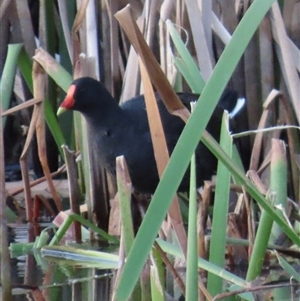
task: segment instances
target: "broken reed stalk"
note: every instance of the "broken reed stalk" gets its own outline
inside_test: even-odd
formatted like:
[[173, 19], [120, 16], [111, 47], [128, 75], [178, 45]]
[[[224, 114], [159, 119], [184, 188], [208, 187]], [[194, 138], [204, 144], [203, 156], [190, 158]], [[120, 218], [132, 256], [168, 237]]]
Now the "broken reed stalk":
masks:
[[[160, 116], [150, 78], [145, 67], [144, 63], [140, 59], [140, 66], [141, 74], [145, 92], [145, 100], [147, 111], [148, 120], [150, 129], [151, 137], [154, 149], [154, 153], [157, 167], [160, 178], [161, 177], [166, 167], [169, 160], [169, 155], [164, 133], [163, 127], [161, 121]], [[175, 232], [176, 232], [177, 237], [184, 254], [186, 254], [187, 250], [187, 239], [186, 232], [184, 228], [182, 217], [180, 210], [178, 199], [177, 195], [175, 195], [168, 212], [168, 218], [170, 219]]]
[[[47, 181], [53, 198], [57, 208], [60, 212], [62, 209], [62, 205], [60, 199], [56, 190], [53, 184], [47, 160], [46, 146], [45, 131], [45, 123], [43, 113], [43, 103], [35, 105], [39, 108], [39, 113], [37, 119], [36, 128], [38, 151], [39, 159], [42, 166], [43, 171]], [[44, 99], [45, 81], [45, 73], [42, 67], [38, 63], [34, 62], [33, 65], [33, 69], [32, 73], [33, 79], [33, 93], [35, 99]]]
[[[80, 198], [81, 194], [80, 193], [79, 184], [78, 186], [77, 168], [75, 160], [75, 153], [74, 151], [70, 151], [68, 147], [65, 145], [62, 146], [64, 152], [66, 165], [67, 169], [68, 179], [69, 190], [70, 202], [70, 207], [72, 212], [77, 214], [80, 215], [80, 207], [79, 209]], [[73, 224], [74, 226], [74, 232], [73, 232], [76, 242], [79, 243], [81, 242], [81, 226], [79, 222], [75, 220]]]

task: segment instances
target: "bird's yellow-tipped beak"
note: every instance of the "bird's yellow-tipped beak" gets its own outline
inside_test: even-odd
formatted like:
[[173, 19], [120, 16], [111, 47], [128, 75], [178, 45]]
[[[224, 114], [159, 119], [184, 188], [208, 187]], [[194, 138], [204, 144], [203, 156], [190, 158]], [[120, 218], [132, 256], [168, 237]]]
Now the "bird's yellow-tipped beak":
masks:
[[58, 116], [62, 114], [66, 111], [67, 111], [67, 109], [62, 107], [59, 107], [56, 114]]
[[71, 85], [68, 90], [66, 97], [58, 109], [57, 114], [58, 117], [60, 115], [67, 110], [72, 110], [75, 102], [74, 98], [74, 94], [76, 89], [76, 86], [75, 85]]

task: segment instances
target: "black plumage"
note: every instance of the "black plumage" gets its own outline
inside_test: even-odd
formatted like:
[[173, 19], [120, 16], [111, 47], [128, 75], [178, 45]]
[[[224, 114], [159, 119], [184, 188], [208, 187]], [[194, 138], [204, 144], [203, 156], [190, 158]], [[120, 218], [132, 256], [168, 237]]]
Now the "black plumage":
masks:
[[[144, 96], [140, 95], [125, 102], [120, 106], [101, 83], [91, 78], [86, 77], [75, 80], [70, 87], [66, 98], [60, 107], [58, 114], [62, 111], [71, 109], [81, 112], [84, 116], [87, 122], [91, 146], [97, 149], [98, 157], [100, 162], [108, 172], [115, 175], [115, 160], [117, 156], [124, 155], [128, 166], [129, 172], [134, 188], [138, 191], [144, 193], [153, 193], [159, 181], [152, 145], [145, 105]], [[170, 114], [167, 110], [158, 94], [156, 94], [157, 102], [164, 130], [169, 153], [173, 153], [172, 152], [184, 126], [184, 122], [178, 117]], [[213, 154], [200, 142], [196, 150], [197, 178], [198, 187], [202, 185], [204, 180], [210, 179], [216, 170], [217, 161]], [[230, 110], [234, 107], [237, 101], [237, 93], [230, 90], [226, 90], [223, 95], [208, 124], [207, 130], [215, 139], [219, 140], [221, 121], [224, 108]], [[190, 93], [177, 93], [184, 105], [190, 108], [190, 102], [198, 99], [198, 95]], [[187, 191], [189, 183], [189, 175], [187, 171], [179, 187], [179, 191]]]

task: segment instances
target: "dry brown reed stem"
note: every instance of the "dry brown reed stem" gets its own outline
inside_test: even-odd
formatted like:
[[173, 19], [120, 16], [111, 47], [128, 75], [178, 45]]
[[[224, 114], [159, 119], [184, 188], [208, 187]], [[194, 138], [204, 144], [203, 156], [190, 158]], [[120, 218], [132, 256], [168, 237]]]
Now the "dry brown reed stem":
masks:
[[147, 297], [151, 295], [151, 277], [155, 278], [154, 279], [154, 281], [159, 281], [159, 275], [157, 274], [157, 270], [155, 266], [153, 265], [148, 261], [147, 261], [144, 266], [140, 275], [140, 280], [141, 294], [142, 298], [146, 300], [150, 298]]
[[[70, 151], [68, 147], [65, 145], [63, 145], [62, 148], [64, 152], [65, 159], [68, 177], [69, 192], [70, 200], [70, 204], [71, 212], [80, 215], [80, 209], [79, 207], [81, 195], [77, 179], [78, 179], [77, 172], [77, 168], [75, 158], [75, 152]], [[81, 226], [79, 222], [77, 221], [73, 221], [74, 227], [74, 238], [78, 244], [81, 242]]]
[[124, 237], [122, 234], [120, 239], [119, 256], [119, 266], [115, 274], [114, 280], [112, 286], [113, 286], [112, 291], [112, 295], [111, 299], [112, 301], [116, 301], [116, 293], [120, 279], [120, 278], [122, 274], [125, 263], [125, 259], [126, 257], [125, 252]]
[[[143, 84], [144, 84], [146, 108], [150, 130], [152, 142], [153, 144], [156, 163], [159, 175], [161, 177], [165, 169], [169, 159], [169, 155], [164, 133], [163, 127], [161, 121], [160, 116], [151, 82], [144, 65], [140, 59], [140, 67]], [[178, 197], [175, 195], [168, 212], [168, 217], [170, 218], [180, 244], [184, 254], [186, 254], [187, 248], [187, 239], [179, 206]]]
[[[300, 167], [298, 166], [297, 165], [297, 161], [296, 157], [300, 152], [300, 144], [297, 140], [299, 136], [297, 136], [297, 131], [293, 129], [287, 129], [288, 143], [288, 147], [287, 149], [289, 153], [290, 160], [290, 164], [292, 180], [293, 185], [294, 197], [295, 200], [299, 200], [297, 204], [300, 204]], [[289, 102], [283, 94], [282, 93], [278, 96], [282, 104], [284, 109], [285, 123], [289, 125], [296, 124], [292, 111], [292, 108]]]
[[181, 102], [167, 79], [149, 47], [146, 42], [141, 33], [137, 25], [133, 19], [131, 13], [130, 6], [126, 6], [125, 8], [118, 12], [115, 16], [119, 22], [133, 46], [143, 62], [151, 80], [153, 84], [159, 93], [167, 108], [171, 114], [177, 115], [187, 122], [190, 113], [187, 109]]
[[36, 47], [36, 43], [34, 30], [31, 17], [31, 12], [29, 8], [29, 5], [27, 1], [15, 1], [14, 0], [16, 9], [18, 21], [20, 22], [21, 31], [22, 39], [23, 44], [26, 51], [30, 57], [33, 55]]
[[261, 78], [261, 86], [262, 92], [261, 90], [262, 99], [268, 98], [267, 97], [274, 87], [275, 76], [274, 75], [274, 65], [273, 40], [270, 21], [268, 17], [265, 17], [259, 26], [258, 40], [259, 44], [259, 59]]
[[5, 116], [16, 112], [23, 109], [30, 107], [33, 105], [37, 104], [43, 101], [41, 100], [35, 99], [31, 99], [27, 101], [7, 110], [3, 112], [2, 112], [1, 116]]
[[49, 202], [43, 195], [39, 194], [40, 195], [35, 195], [34, 200], [34, 214], [33, 218], [36, 219], [38, 219], [39, 210], [35, 210], [35, 207], [39, 207], [39, 204], [43, 204], [43, 205], [46, 209], [51, 217], [53, 218], [55, 217], [55, 213], [51, 206], [50, 206]]
[[155, 247], [157, 251], [160, 255], [167, 268], [168, 268], [171, 273], [173, 277], [175, 282], [176, 282], [182, 293], [185, 297], [185, 294], [186, 288], [184, 283], [177, 271], [173, 265], [170, 261], [166, 254], [161, 248], [157, 242], [155, 240], [154, 244], [154, 248]]
[[10, 3], [10, 0], [3, 0], [2, 2], [1, 0], [0, 11], [0, 19], [2, 20], [3, 17]]
[[119, 46], [118, 48], [119, 43], [118, 26], [117, 21], [114, 17], [114, 15], [118, 10], [118, 1], [110, 0], [109, 1], [109, 8], [110, 6], [109, 14], [110, 36], [110, 62], [111, 78], [109, 82], [110, 84], [109, 90], [110, 90], [113, 97], [117, 96], [116, 95], [116, 83], [117, 85], [120, 81], [119, 62]]
[[[233, 260], [232, 261], [233, 266], [234, 266], [239, 263], [244, 263], [248, 262], [248, 256], [246, 251], [246, 247], [241, 245], [235, 244], [228, 244], [227, 248], [228, 252], [229, 259]], [[243, 217], [239, 214], [229, 213], [228, 216], [228, 221], [226, 235], [227, 237], [239, 239], [243, 238], [242, 233], [243, 227], [239, 227], [241, 223], [240, 223], [238, 219]], [[244, 222], [244, 219], [241, 221]]]
[[[262, 115], [258, 126], [258, 130], [268, 127], [267, 122], [269, 116], [272, 112], [272, 107], [276, 98], [279, 98], [280, 104], [284, 105], [283, 106], [283, 119], [278, 122], [282, 124], [292, 125], [297, 124], [293, 117], [291, 105], [280, 91], [273, 89], [269, 94], [263, 106], [264, 110]], [[295, 156], [299, 151], [299, 147], [297, 144], [297, 133], [295, 129], [287, 129], [288, 141], [289, 148], [288, 149], [290, 155], [291, 161], [290, 167], [291, 169], [291, 176], [293, 189], [291, 189], [294, 193], [294, 198], [298, 200], [300, 186], [299, 181], [299, 170], [296, 164], [292, 164], [295, 162]], [[248, 169], [258, 171], [260, 174], [269, 165], [271, 158], [271, 152], [265, 148], [266, 155], [264, 156], [264, 160], [259, 167], [259, 161], [261, 153], [263, 149], [263, 142], [264, 132], [258, 132], [255, 137], [251, 155], [250, 168]], [[279, 137], [281, 131], [276, 131], [278, 132], [273, 132], [273, 137]]]
[[25, 143], [20, 158], [20, 165], [23, 183], [23, 188], [25, 196], [26, 216], [28, 222], [31, 222], [33, 217], [32, 206], [32, 201], [30, 187], [29, 171], [28, 166], [28, 160], [27, 160], [30, 144], [32, 140], [34, 135], [39, 112], [39, 108], [36, 104], [33, 111], [32, 116]]
[[86, 15], [86, 9], [88, 5], [89, 0], [85, 0], [81, 1], [81, 6], [78, 8], [76, 16], [73, 24], [72, 31], [74, 32], [78, 32], [80, 28], [81, 27], [83, 22]]
[[278, 44], [279, 46], [278, 51], [280, 51], [279, 60], [282, 71], [285, 78], [285, 82], [287, 86], [292, 105], [295, 111], [295, 114], [298, 121], [300, 124], [300, 111], [299, 92], [299, 88], [300, 82], [299, 78], [293, 58], [292, 51], [288, 37], [285, 28], [278, 3], [276, 2], [272, 5], [271, 12], [271, 19], [273, 35], [276, 35], [278, 38]]
[[[39, 109], [39, 113], [37, 117], [36, 128], [37, 139], [38, 151], [39, 158], [43, 171], [49, 186], [50, 190], [58, 211], [62, 211], [62, 205], [60, 199], [56, 190], [53, 184], [49, 168], [47, 161], [46, 147], [45, 130], [45, 122], [43, 112], [43, 103], [36, 105]], [[37, 62], [33, 62], [33, 69], [32, 73], [33, 79], [33, 93], [35, 99], [43, 99], [45, 90], [45, 79], [46, 81], [44, 70]]]
[[42, 292], [39, 288], [34, 288], [36, 289], [31, 289], [30, 292], [31, 297], [32, 295], [32, 300], [39, 301], [45, 301], [45, 300], [44, 296]]
[[[81, 48], [80, 38], [79, 34], [79, 30], [83, 23], [86, 13], [86, 11], [89, 0], [83, 0], [80, 7], [77, 11], [77, 13], [75, 19], [73, 23], [71, 34], [72, 46], [72, 54], [71, 58], [73, 65], [73, 70], [75, 70], [76, 65], [79, 59], [80, 54], [83, 50]], [[76, 76], [73, 77], [76, 78]]]
[[[204, 79], [206, 82], [210, 77], [213, 70], [213, 60], [212, 51], [211, 36], [209, 40], [209, 38], [205, 36], [205, 30], [203, 26], [205, 21], [207, 17], [203, 18], [202, 16], [197, 2], [193, 0], [186, 0], [186, 5], [192, 32], [194, 40], [195, 48], [197, 54], [197, 58], [198, 64]], [[211, 6], [207, 13], [211, 16]], [[211, 31], [211, 24], [209, 28]]]
[[65, 1], [59, 1], [57, 2], [58, 6], [59, 14], [61, 16], [60, 20], [62, 25], [63, 34], [66, 42], [66, 45], [68, 52], [69, 57], [72, 61], [73, 47], [72, 49], [71, 38], [71, 34], [69, 29], [68, 14], [67, 2]]
[[[258, 133], [255, 137], [253, 146], [252, 151], [250, 165], [249, 169], [252, 170], [256, 170], [257, 172], [259, 165], [259, 160], [262, 148], [263, 137], [264, 133]], [[270, 112], [270, 106], [274, 100], [279, 94], [280, 92], [274, 89], [269, 93], [269, 94], [263, 106], [265, 108], [264, 109], [263, 113], [259, 122], [258, 129], [262, 129], [266, 127], [267, 121], [268, 116]]]
[[246, 288], [229, 292], [222, 293], [215, 296], [212, 301], [223, 300], [224, 300], [227, 298], [240, 294], [248, 292], [252, 292], [268, 290], [273, 290], [277, 288], [287, 287], [291, 287], [296, 286], [294, 287], [299, 287], [299, 283], [292, 283], [288, 282], [290, 283], [284, 283], [272, 285], [263, 285]]
[[258, 174], [261, 175], [262, 175], [265, 170], [267, 169], [271, 161], [271, 151], [269, 148], [268, 151], [265, 147], [265, 153], [266, 153], [264, 157], [263, 161], [260, 165], [258, 170], [257, 171]]
[[[43, 294], [41, 290], [37, 287], [29, 285], [17, 285], [13, 287], [15, 288], [19, 288], [25, 290], [30, 290], [30, 293], [32, 300], [39, 301], [45, 301], [44, 295]], [[28, 297], [29, 299], [29, 296]]]
[[[8, 191], [8, 195], [13, 196], [14, 196], [24, 191], [24, 185], [23, 187], [15, 188], [11, 190]], [[29, 187], [34, 187], [34, 186], [39, 184], [45, 181], [46, 180], [45, 176], [43, 177], [42, 177], [30, 182], [29, 185]], [[63, 165], [56, 171], [50, 174], [53, 179], [55, 177], [64, 171], [65, 169], [65, 165]]]

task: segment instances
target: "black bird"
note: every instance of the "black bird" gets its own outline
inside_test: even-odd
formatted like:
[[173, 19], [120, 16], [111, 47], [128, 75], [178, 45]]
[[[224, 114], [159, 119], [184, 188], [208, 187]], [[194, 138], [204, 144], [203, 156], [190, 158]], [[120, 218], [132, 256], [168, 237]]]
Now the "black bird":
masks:
[[[142, 193], [153, 193], [159, 181], [145, 106], [144, 96], [141, 95], [124, 102], [120, 107], [117, 102], [106, 89], [103, 84], [89, 77], [84, 77], [78, 79], [73, 82], [69, 89], [66, 97], [58, 110], [57, 115], [61, 114], [64, 110], [75, 110], [81, 112], [85, 118], [87, 122], [91, 146], [97, 149], [99, 161], [109, 173], [115, 175], [115, 160], [117, 156], [124, 155], [129, 171], [133, 186], [136, 190]], [[165, 107], [159, 95], [156, 94], [157, 102], [164, 130], [169, 153], [171, 154], [182, 131], [185, 124], [180, 118], [169, 113]], [[207, 129], [210, 134], [217, 140], [219, 139], [221, 122], [222, 116], [224, 109], [231, 110], [236, 106], [238, 98], [236, 92], [228, 89], [223, 94], [208, 124]], [[210, 179], [216, 170], [217, 161], [213, 154], [200, 142], [197, 147], [196, 151], [197, 177], [197, 185], [201, 186], [204, 180]], [[179, 98], [188, 109], [190, 109], [190, 102], [198, 99], [199, 95], [188, 93], [178, 93]], [[179, 191], [188, 191], [189, 183], [189, 174], [187, 171], [179, 187]]]

